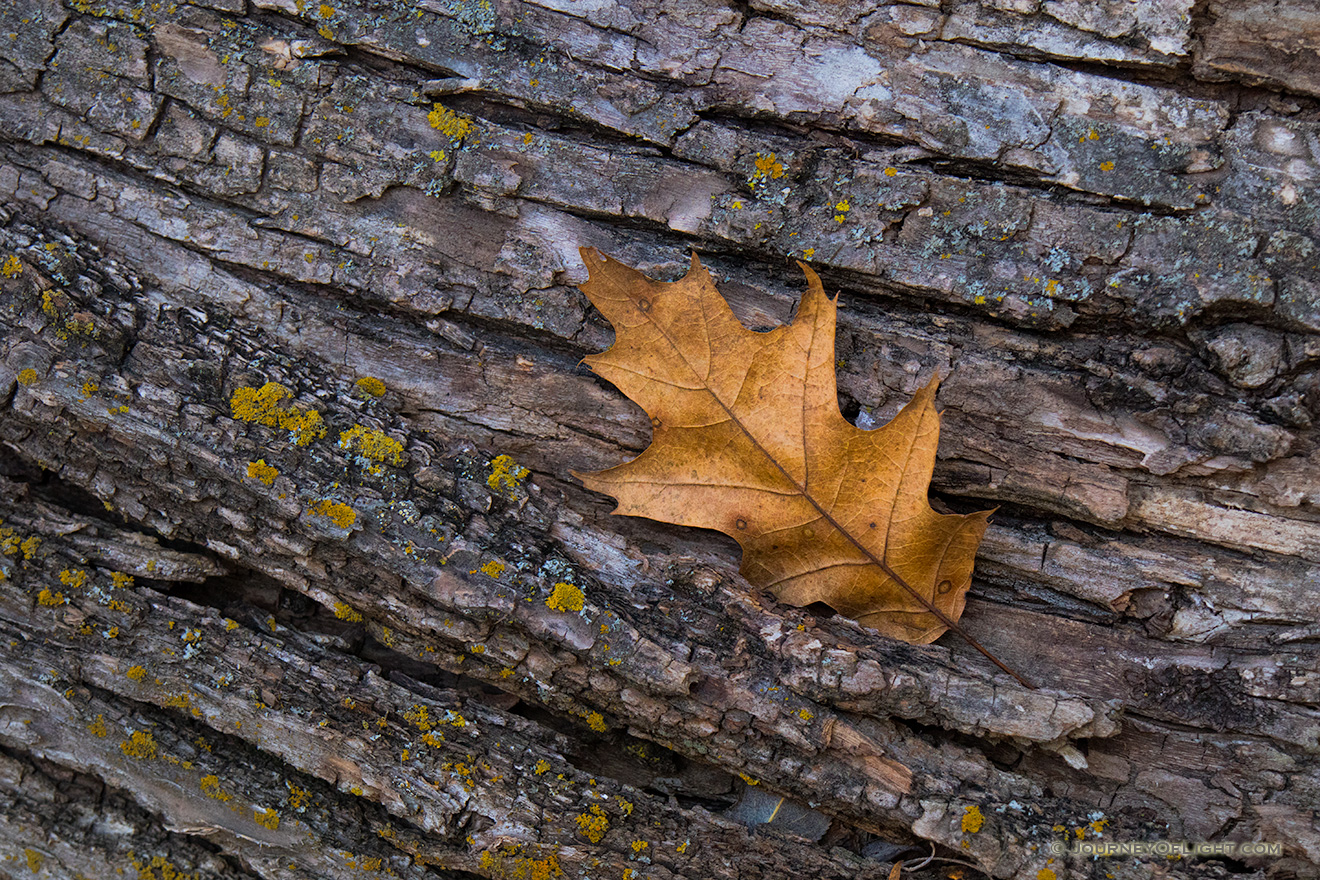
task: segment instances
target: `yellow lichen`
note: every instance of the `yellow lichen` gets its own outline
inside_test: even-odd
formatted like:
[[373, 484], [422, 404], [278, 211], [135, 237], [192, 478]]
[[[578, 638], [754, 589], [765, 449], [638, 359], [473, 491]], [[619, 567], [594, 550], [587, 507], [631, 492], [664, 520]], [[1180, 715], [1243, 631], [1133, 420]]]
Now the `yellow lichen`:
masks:
[[811, 721], [815, 716], [807, 709], [803, 708], [798, 710], [797, 714], [803, 721]]
[[583, 836], [593, 843], [599, 843], [603, 838], [609, 827], [608, 815], [597, 805], [590, 805], [589, 811], [576, 816], [575, 820], [580, 829]]
[[361, 622], [363, 618], [359, 612], [341, 601], [336, 601], [334, 607], [334, 613], [337, 618], [347, 621], [351, 623]]
[[38, 382], [40, 377], [36, 370], [32, 368], [26, 368], [17, 373], [17, 380], [20, 385], [26, 386], [30, 386]]
[[977, 833], [982, 829], [984, 822], [984, 818], [978, 806], [973, 805], [964, 808], [964, 814], [961, 820], [961, 829], [963, 833]]
[[403, 445], [380, 431], [355, 424], [352, 428], [341, 433], [339, 441], [340, 448], [354, 453], [374, 463], [386, 463], [398, 466], [403, 463]]
[[550, 763], [544, 759], [540, 759], [534, 766], [533, 771], [535, 775], [541, 775], [547, 772], [551, 769]]
[[131, 575], [121, 572], [111, 572], [112, 585], [114, 589], [124, 589], [131, 588], [135, 582], [135, 578]]
[[129, 739], [121, 742], [120, 747], [121, 751], [127, 756], [140, 759], [151, 759], [157, 756], [157, 745], [152, 734], [144, 731], [134, 731]]
[[52, 593], [49, 589], [42, 589], [38, 594], [37, 599], [39, 604], [43, 606], [56, 607], [66, 604], [67, 600], [61, 592]]
[[574, 612], [581, 611], [584, 606], [584, 595], [581, 589], [571, 583], [559, 582], [554, 585], [553, 591], [546, 601], [547, 607], [560, 612]]
[[108, 734], [108, 729], [102, 714], [98, 714], [92, 724], [88, 726], [87, 730], [95, 736], [99, 738], [105, 738]]
[[128, 669], [125, 675], [132, 680], [140, 682], [146, 677], [146, 671], [144, 667], [140, 665], [136, 665]]
[[355, 523], [357, 516], [356, 512], [348, 505], [328, 499], [323, 499], [310, 507], [308, 513], [312, 515], [323, 516], [329, 519], [332, 523], [341, 528], [347, 529]]
[[783, 176], [784, 170], [782, 163], [778, 161], [775, 152], [764, 155], [758, 152], [755, 158], [755, 170], [751, 177], [753, 181], [762, 180], [767, 178], [777, 179]]
[[272, 485], [279, 472], [276, 468], [267, 464], [263, 459], [248, 463], [247, 468], [247, 474], [248, 478], [255, 479], [268, 486]]
[[492, 470], [487, 479], [487, 483], [490, 488], [502, 495], [510, 498], [514, 497], [521, 488], [523, 481], [531, 474], [529, 470], [518, 465], [511, 456], [504, 454], [492, 459], [489, 463]]
[[199, 875], [195, 873], [190, 874], [184, 873], [162, 856], [154, 856], [148, 861], [136, 858], [130, 850], [129, 859], [138, 875], [138, 880], [199, 880]]
[[248, 387], [237, 388], [231, 398], [231, 411], [234, 418], [291, 431], [298, 446], [305, 446], [325, 435], [326, 429], [319, 411], [311, 409], [306, 410], [283, 405], [285, 400], [291, 396], [290, 390], [276, 382], [267, 382], [259, 389]]
[[598, 732], [604, 732], [608, 730], [608, 726], [605, 722], [600, 712], [592, 711], [582, 715], [591, 729]]
[[23, 265], [20, 259], [15, 255], [10, 254], [5, 260], [2, 266], [0, 266], [0, 274], [7, 278], [11, 278], [20, 274], [23, 269]]
[[472, 118], [451, 111], [436, 102], [428, 116], [428, 121], [431, 126], [445, 135], [452, 141], [457, 142], [463, 140], [470, 132], [472, 128]]
[[634, 853], [640, 853], [649, 847], [649, 843], [646, 841], [638, 839], [631, 842], [631, 847]]
[[61, 583], [73, 589], [81, 589], [86, 583], [88, 576], [86, 571], [78, 569], [65, 569], [60, 572], [59, 577]]
[[1036, 876], [1038, 880], [1057, 880], [1057, 874], [1051, 869], [1047, 867], [1039, 870]]
[[889, 177], [897, 176], [897, 169], [893, 167], [886, 167], [884, 170], [884, 174]]
[[845, 221], [847, 214], [851, 208], [850, 203], [846, 197], [834, 205], [835, 214], [834, 218], [836, 222], [841, 223]]
[[253, 814], [254, 821], [270, 830], [277, 830], [280, 824], [280, 814], [274, 809], [268, 808], [260, 811], [254, 809]]
[[232, 799], [232, 795], [224, 791], [221, 787], [219, 777], [214, 774], [203, 776], [200, 781], [200, 790], [209, 797], [222, 802], [227, 802]]
[[419, 704], [414, 704], [411, 708], [403, 713], [403, 717], [410, 722], [420, 730], [425, 731], [433, 730], [434, 724], [429, 714], [429, 707]]
[[1107, 161], [1100, 163], [1100, 169], [1104, 171], [1111, 171], [1114, 169], [1115, 165], [1114, 161]]
[[688, 848], [691, 840], [685, 840], [683, 843], [676, 846], [676, 852], [680, 854], [684, 854]]
[[506, 566], [500, 562], [492, 560], [484, 564], [480, 567], [480, 571], [492, 578], [497, 579], [501, 576], [504, 571]]
[[310, 793], [291, 782], [286, 781], [286, 785], [289, 790], [289, 797], [288, 801], [290, 809], [300, 811], [309, 806], [311, 797]]
[[356, 381], [356, 387], [370, 396], [379, 398], [385, 394], [387, 389], [383, 381], [376, 377], [365, 376]]
[[24, 848], [24, 854], [28, 870], [34, 875], [41, 871], [45, 858], [43, 854], [30, 848]]

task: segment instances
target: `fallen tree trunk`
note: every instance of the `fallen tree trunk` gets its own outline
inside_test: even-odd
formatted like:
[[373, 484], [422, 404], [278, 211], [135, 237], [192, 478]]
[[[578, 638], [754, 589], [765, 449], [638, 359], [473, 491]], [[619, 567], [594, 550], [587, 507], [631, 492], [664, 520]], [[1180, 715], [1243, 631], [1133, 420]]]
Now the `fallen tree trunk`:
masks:
[[[1264, 15], [1250, 4], [977, 5], [851, 7], [460, 3], [407, 8], [272, 1], [166, 6], [22, 1], [6, 12], [0, 151], [0, 716], [0, 876], [309, 876], [865, 877], [936, 851], [924, 874], [972, 869], [996, 878], [1313, 877], [1320, 862], [1316, 589], [1320, 584], [1320, 282], [1315, 262], [1320, 171], [1315, 66], [1288, 43], [1320, 32], [1320, 16], [1299, 4]], [[997, 503], [963, 626], [1040, 688], [1027, 690], [951, 635], [923, 648], [884, 639], [823, 608], [782, 607], [738, 578], [736, 544], [720, 536], [619, 517], [568, 475], [620, 463], [648, 443], [643, 413], [577, 363], [612, 337], [580, 292], [580, 245], [673, 278], [697, 249], [748, 326], [771, 327], [791, 315], [801, 277], [785, 257], [810, 260], [840, 297], [839, 378], [843, 410], [863, 428], [883, 423], [934, 374], [945, 419], [936, 502], [960, 510]], [[1157, 842], [1221, 845], [1171, 862], [1164, 851], [1094, 860], [1078, 843]]]

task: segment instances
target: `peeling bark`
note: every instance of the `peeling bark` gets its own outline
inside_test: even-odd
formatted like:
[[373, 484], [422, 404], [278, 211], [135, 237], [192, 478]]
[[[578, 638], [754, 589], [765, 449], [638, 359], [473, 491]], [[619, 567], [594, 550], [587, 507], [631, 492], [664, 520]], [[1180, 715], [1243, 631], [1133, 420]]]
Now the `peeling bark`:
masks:
[[[808, 0], [446, 3], [417, 7], [217, 0], [190, 5], [20, 0], [0, 11], [0, 783], [0, 876], [272, 876], [869, 877], [931, 850], [995, 878], [1312, 877], [1320, 870], [1320, 691], [1315, 600], [1320, 583], [1320, 214], [1320, 17], [1304, 2], [957, 2], [850, 6]], [[840, 404], [863, 428], [881, 424], [937, 373], [944, 440], [933, 484], [937, 503], [957, 510], [998, 503], [962, 624], [1041, 689], [1025, 690], [950, 636], [924, 648], [890, 642], [822, 609], [780, 607], [738, 578], [736, 545], [720, 536], [621, 518], [565, 475], [619, 463], [648, 443], [645, 415], [576, 362], [609, 344], [610, 330], [577, 290], [580, 245], [673, 278], [697, 249], [748, 326], [771, 327], [791, 314], [799, 283], [787, 257], [809, 260], [840, 295]], [[1169, 859], [1052, 854], [1063, 840], [1275, 842], [1278, 855]], [[778, 822], [760, 823], [758, 791], [789, 799]]]

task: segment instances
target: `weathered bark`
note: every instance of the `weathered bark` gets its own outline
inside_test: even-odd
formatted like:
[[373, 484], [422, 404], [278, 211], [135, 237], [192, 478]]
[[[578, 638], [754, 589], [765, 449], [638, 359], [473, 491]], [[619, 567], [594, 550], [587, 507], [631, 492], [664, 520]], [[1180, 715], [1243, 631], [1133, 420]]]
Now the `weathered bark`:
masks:
[[[800, 0], [722, 7], [682, 1], [400, 4], [217, 0], [191, 5], [19, 0], [0, 12], [0, 401], [0, 789], [0, 876], [322, 876], [861, 877], [884, 874], [908, 843], [1000, 878], [1294, 877], [1320, 872], [1320, 629], [1314, 611], [1320, 587], [1320, 121], [1320, 14], [1305, 2], [955, 2], [853, 6]], [[823, 610], [780, 607], [738, 578], [736, 545], [720, 536], [616, 517], [567, 475], [620, 462], [648, 442], [641, 411], [576, 364], [611, 337], [579, 292], [578, 246], [593, 246], [655, 274], [678, 274], [697, 249], [750, 327], [786, 320], [801, 282], [788, 257], [810, 259], [840, 296], [840, 403], [863, 427], [883, 422], [935, 373], [946, 419], [934, 492], [950, 508], [998, 503], [963, 625], [1041, 689], [1024, 689], [951, 635], [926, 648], [893, 643]], [[1052, 855], [1053, 845], [1081, 840], [1277, 842], [1281, 854], [1225, 859]], [[757, 790], [794, 798], [800, 824], [751, 831]], [[552, 596], [574, 584], [586, 600], [579, 612]]]

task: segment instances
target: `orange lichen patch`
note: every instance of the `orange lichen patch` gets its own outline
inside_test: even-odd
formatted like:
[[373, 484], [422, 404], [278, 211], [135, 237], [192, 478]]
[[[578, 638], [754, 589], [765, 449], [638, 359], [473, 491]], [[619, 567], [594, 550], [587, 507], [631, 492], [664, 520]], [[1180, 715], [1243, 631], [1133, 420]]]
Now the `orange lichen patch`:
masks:
[[346, 529], [355, 523], [357, 516], [356, 512], [348, 505], [328, 499], [323, 499], [310, 507], [308, 513], [312, 515], [324, 516], [337, 526]]
[[32, 368], [26, 368], [17, 373], [17, 380], [20, 385], [26, 386], [30, 386], [38, 382], [40, 377], [36, 370]]
[[146, 675], [146, 671], [144, 667], [140, 665], [134, 665], [124, 675], [134, 681], [142, 681]]
[[597, 805], [592, 804], [588, 811], [575, 817], [575, 821], [581, 830], [582, 835], [593, 843], [599, 843], [603, 838], [609, 827], [609, 819], [603, 810]]
[[12, 278], [18, 276], [23, 270], [23, 265], [20, 259], [15, 255], [10, 254], [4, 261], [3, 265], [0, 265], [0, 274], [7, 278]]
[[98, 714], [93, 723], [86, 728], [90, 733], [99, 738], [105, 738], [108, 734], [108, 729], [102, 714]]
[[212, 774], [203, 776], [200, 781], [200, 790], [209, 797], [222, 802], [227, 802], [232, 799], [232, 795], [224, 791], [221, 787], [218, 776]]
[[357, 380], [355, 384], [358, 389], [371, 396], [379, 398], [385, 394], [387, 389], [383, 381], [375, 377], [365, 376]]
[[288, 430], [293, 434], [297, 445], [305, 446], [325, 435], [326, 429], [319, 411], [311, 409], [305, 410], [283, 404], [291, 395], [290, 390], [276, 382], [267, 382], [259, 389], [248, 387], [237, 388], [231, 398], [231, 410], [233, 418]]
[[272, 485], [279, 472], [276, 468], [267, 464], [263, 459], [248, 463], [247, 468], [247, 478], [255, 479], [268, 486]]
[[559, 582], [554, 585], [552, 593], [547, 599], [545, 604], [553, 610], [564, 612], [574, 612], [581, 611], [584, 606], [584, 595], [581, 589], [570, 583], [564, 582]]
[[289, 790], [289, 795], [288, 804], [290, 808], [297, 811], [301, 811], [311, 804], [311, 794], [306, 790], [302, 789], [290, 781], [286, 781], [286, 785]]
[[778, 161], [775, 152], [764, 155], [758, 152], [755, 158], [755, 170], [750, 178], [754, 181], [761, 180], [768, 178], [777, 179], [783, 176], [784, 170], [782, 163]]
[[977, 833], [982, 829], [985, 819], [978, 806], [973, 805], [964, 808], [964, 814], [961, 820], [961, 829], [963, 833]]
[[364, 619], [359, 612], [341, 601], [336, 601], [333, 608], [336, 618], [344, 620], [353, 623], [360, 622]]
[[52, 593], [49, 589], [42, 589], [38, 594], [37, 599], [38, 603], [43, 606], [56, 607], [66, 604], [67, 600], [61, 592]]
[[280, 824], [280, 814], [274, 809], [269, 808], [262, 810], [258, 810], [254, 809], [253, 814], [254, 821], [270, 830], [277, 830]]
[[523, 482], [531, 472], [527, 469], [518, 465], [510, 455], [500, 455], [489, 462], [492, 470], [486, 481], [489, 487], [500, 494], [508, 498], [513, 498], [521, 488]]
[[65, 569], [60, 572], [59, 577], [61, 583], [73, 589], [80, 589], [85, 586], [88, 576], [86, 571], [78, 569]]
[[386, 463], [398, 466], [403, 463], [403, 448], [402, 444], [380, 431], [355, 424], [352, 428], [341, 433], [339, 441], [340, 448], [353, 453], [376, 464]]
[[154, 759], [157, 755], [157, 745], [152, 734], [144, 731], [134, 731], [129, 739], [121, 742], [120, 749], [126, 756], [141, 759]]
[[430, 125], [454, 142], [462, 141], [471, 131], [472, 127], [472, 118], [451, 111], [436, 102], [427, 117]]
[[121, 572], [111, 572], [112, 588], [119, 589], [131, 588], [135, 582], [135, 578], [131, 575]]

